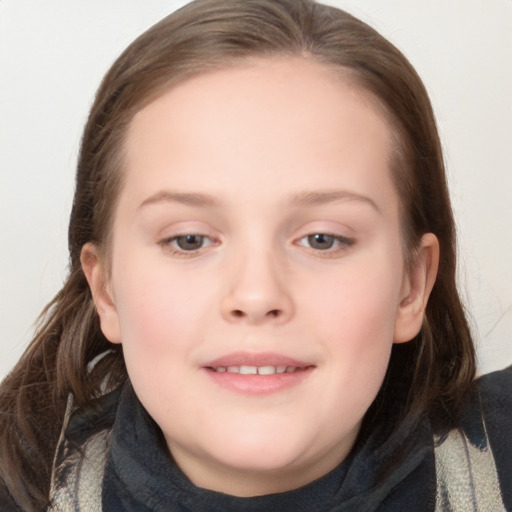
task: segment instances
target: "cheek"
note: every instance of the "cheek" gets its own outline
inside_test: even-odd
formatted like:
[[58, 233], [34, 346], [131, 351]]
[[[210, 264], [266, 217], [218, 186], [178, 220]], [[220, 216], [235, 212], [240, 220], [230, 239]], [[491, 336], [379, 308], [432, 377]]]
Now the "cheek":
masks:
[[[392, 342], [394, 325], [397, 314], [403, 278], [403, 268], [399, 252], [398, 257], [387, 251], [382, 251], [347, 260], [346, 264], [341, 264], [336, 271], [325, 275], [324, 279], [318, 275], [308, 284], [309, 292], [302, 295], [311, 297], [308, 301], [314, 308], [321, 326], [328, 326], [337, 332], [340, 339], [360, 340], [357, 344], [362, 348], [375, 342], [380, 343], [383, 339]], [[368, 334], [374, 332], [374, 337]]]
[[117, 307], [121, 329], [121, 339], [126, 367], [132, 383], [139, 398], [156, 421], [163, 424], [171, 403], [193, 402], [194, 396], [189, 384], [190, 368], [194, 358], [190, 356], [205, 338], [205, 322], [197, 319], [203, 319], [212, 310], [210, 297], [198, 289], [201, 284], [183, 272], [170, 271], [169, 266], [156, 264], [144, 258], [131, 255], [126, 258], [120, 258], [114, 280]]
[[394, 329], [397, 314], [402, 278], [401, 265], [390, 265], [391, 258], [373, 258], [372, 262], [358, 261], [345, 267], [334, 280], [328, 281], [322, 289], [313, 287], [314, 298], [311, 302], [314, 306], [314, 312], [311, 321], [318, 326], [319, 338], [331, 366], [330, 377], [333, 385], [328, 388], [332, 394], [331, 399], [324, 403], [343, 400], [346, 408], [339, 414], [346, 414], [348, 410], [354, 411], [353, 417], [361, 417], [377, 395], [386, 372], [393, 343]]
[[[144, 361], [154, 360], [152, 364], [162, 364], [166, 354], [175, 355], [191, 350], [194, 344], [202, 339], [202, 323], [197, 320], [205, 317], [205, 313], [211, 310], [210, 288], [195, 280], [192, 275], [166, 265], [165, 260], [157, 264], [142, 254], [118, 259], [117, 272], [113, 277], [116, 306], [121, 328], [121, 337], [127, 365], [130, 359]], [[172, 362], [176, 358], [168, 358], [167, 363]]]
[[[333, 361], [339, 365], [350, 365], [350, 371], [346, 375], [357, 373], [360, 368], [367, 377], [371, 376], [373, 370], [385, 370], [390, 350], [393, 342], [394, 326], [394, 320], [396, 316], [396, 308], [394, 304], [395, 294], [388, 294], [387, 300], [372, 287], [366, 288], [359, 282], [357, 289], [350, 293], [348, 287], [342, 293], [337, 295], [336, 300], [329, 300], [329, 296], [334, 294], [328, 293], [324, 295], [325, 306], [320, 314], [324, 317], [322, 333], [322, 337], [333, 355]], [[334, 302], [339, 302], [339, 308], [333, 309]], [[328, 314], [330, 319], [323, 316]], [[322, 301], [317, 304], [321, 307]]]

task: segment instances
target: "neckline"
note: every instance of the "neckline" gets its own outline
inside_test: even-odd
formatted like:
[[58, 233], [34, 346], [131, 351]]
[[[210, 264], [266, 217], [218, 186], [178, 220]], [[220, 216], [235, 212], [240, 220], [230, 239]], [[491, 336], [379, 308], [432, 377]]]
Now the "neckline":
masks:
[[[177, 512], [189, 511], [194, 512], [260, 512], [272, 510], [283, 512], [308, 512], [312, 510], [323, 512], [338, 510], [359, 510], [364, 503], [364, 510], [377, 510], [380, 502], [411, 474], [423, 468], [432, 438], [429, 428], [421, 428], [398, 439], [402, 449], [407, 445], [407, 453], [397, 453], [397, 446], [382, 445], [382, 432], [377, 432], [336, 468], [319, 479], [297, 489], [281, 493], [247, 498], [241, 498], [197, 487], [179, 469], [168, 453], [161, 431], [142, 406], [129, 381], [123, 390], [111, 435], [103, 486], [103, 500], [104, 510], [137, 510]], [[389, 461], [391, 456], [394, 470], [383, 478], [380, 474]]]

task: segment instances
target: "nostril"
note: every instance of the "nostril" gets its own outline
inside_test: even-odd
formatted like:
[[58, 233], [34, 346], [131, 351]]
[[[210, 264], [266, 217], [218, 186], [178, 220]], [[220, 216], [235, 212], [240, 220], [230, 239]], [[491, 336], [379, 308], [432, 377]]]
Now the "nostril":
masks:
[[[238, 318], [243, 318], [247, 316], [247, 314], [243, 311], [239, 309], [234, 309], [231, 313], [233, 317]], [[268, 317], [276, 318], [280, 316], [281, 312], [279, 309], [275, 309], [268, 311], [265, 316]]]

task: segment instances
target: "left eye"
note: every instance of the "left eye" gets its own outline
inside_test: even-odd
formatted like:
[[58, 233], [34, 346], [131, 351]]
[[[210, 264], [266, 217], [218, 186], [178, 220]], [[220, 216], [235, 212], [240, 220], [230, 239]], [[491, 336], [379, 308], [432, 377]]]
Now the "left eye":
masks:
[[169, 245], [179, 250], [189, 252], [198, 250], [206, 246], [211, 244], [212, 242], [207, 236], [196, 234], [189, 234], [185, 235], [181, 235], [170, 238], [163, 241], [161, 245]]
[[353, 240], [341, 236], [337, 236], [329, 234], [323, 233], [314, 233], [304, 237], [299, 240], [299, 245], [307, 246], [313, 249], [323, 251], [331, 249], [345, 246], [347, 247], [353, 244]]

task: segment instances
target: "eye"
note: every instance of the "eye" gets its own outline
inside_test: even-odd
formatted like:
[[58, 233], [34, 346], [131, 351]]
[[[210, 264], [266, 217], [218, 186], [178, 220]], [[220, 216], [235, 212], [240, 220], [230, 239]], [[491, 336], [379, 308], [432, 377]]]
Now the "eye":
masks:
[[336, 241], [334, 236], [321, 233], [306, 236], [308, 244], [311, 248], [323, 250], [331, 249]]
[[174, 254], [187, 253], [193, 253], [214, 243], [208, 236], [194, 233], [180, 235], [167, 238], [159, 242], [160, 245], [165, 248], [169, 248]]
[[193, 251], [202, 248], [205, 242], [206, 237], [202, 235], [192, 234], [187, 234], [189, 235], [184, 235], [173, 238], [176, 246], [185, 251]]
[[334, 250], [335, 251], [347, 248], [354, 244], [354, 240], [352, 239], [341, 236], [324, 233], [314, 233], [303, 237], [299, 240], [298, 244], [315, 250], [324, 251]]

